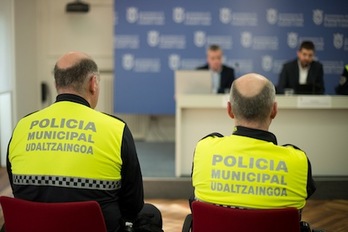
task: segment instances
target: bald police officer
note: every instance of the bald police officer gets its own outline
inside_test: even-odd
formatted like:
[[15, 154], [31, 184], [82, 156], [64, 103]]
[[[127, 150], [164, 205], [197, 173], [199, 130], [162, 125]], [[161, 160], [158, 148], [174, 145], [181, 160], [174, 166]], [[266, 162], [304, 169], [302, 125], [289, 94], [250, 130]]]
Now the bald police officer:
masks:
[[[97, 104], [100, 90], [100, 78], [97, 65], [88, 54], [80, 52], [69, 52], [61, 57], [55, 65], [54, 70], [55, 83], [58, 94], [55, 103], [44, 109], [33, 113], [20, 120], [14, 129], [7, 153], [7, 168], [10, 182], [15, 198], [41, 202], [61, 202], [95, 200], [100, 204], [105, 220], [108, 231], [122, 231], [123, 222], [134, 222], [144, 206], [143, 185], [141, 171], [132, 135], [125, 122], [115, 117], [94, 110]], [[149, 206], [150, 213], [157, 213], [159, 231], [162, 231], [160, 213], [153, 206]]]
[[193, 182], [195, 200], [220, 205], [234, 207], [259, 209], [293, 207], [301, 210], [305, 205], [306, 201], [316, 190], [312, 176], [310, 163], [305, 153], [297, 147], [290, 145], [279, 146], [275, 135], [268, 131], [271, 123], [277, 114], [277, 104], [275, 100], [275, 89], [272, 83], [266, 78], [258, 74], [250, 73], [235, 80], [232, 85], [230, 93], [230, 100], [227, 105], [227, 113], [236, 122], [232, 136], [226, 136], [216, 133], [211, 134], [199, 141], [195, 149], [193, 164], [192, 182]]

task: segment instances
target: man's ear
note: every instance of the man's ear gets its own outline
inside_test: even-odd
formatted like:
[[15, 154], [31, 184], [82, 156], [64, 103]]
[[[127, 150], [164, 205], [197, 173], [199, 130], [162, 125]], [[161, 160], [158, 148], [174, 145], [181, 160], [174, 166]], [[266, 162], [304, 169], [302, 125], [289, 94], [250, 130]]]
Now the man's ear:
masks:
[[272, 118], [270, 119], [274, 119], [276, 117], [278, 110], [277, 106], [277, 102], [274, 102], [273, 105], [270, 117]]
[[97, 90], [98, 86], [98, 82], [97, 77], [98, 76], [94, 75], [90, 78], [88, 85], [89, 87], [89, 91], [94, 94]]
[[227, 110], [229, 117], [231, 117], [233, 119], [236, 117], [234, 116], [232, 106], [230, 102], [228, 100], [227, 105]]

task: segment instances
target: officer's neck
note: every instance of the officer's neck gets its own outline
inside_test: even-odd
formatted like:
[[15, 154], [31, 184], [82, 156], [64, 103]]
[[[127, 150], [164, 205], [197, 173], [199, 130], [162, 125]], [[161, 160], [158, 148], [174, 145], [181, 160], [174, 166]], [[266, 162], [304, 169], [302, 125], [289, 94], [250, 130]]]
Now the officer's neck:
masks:
[[91, 96], [90, 98], [87, 94], [83, 94], [73, 89], [69, 88], [66, 88], [62, 89], [57, 89], [57, 93], [60, 94], [71, 94], [79, 96], [85, 99], [89, 104], [90, 106], [92, 102], [91, 100]]
[[235, 120], [235, 126], [241, 126], [253, 129], [255, 129], [267, 131], [269, 130], [270, 123], [264, 122], [259, 122], [243, 120], [244, 121], [239, 120]]

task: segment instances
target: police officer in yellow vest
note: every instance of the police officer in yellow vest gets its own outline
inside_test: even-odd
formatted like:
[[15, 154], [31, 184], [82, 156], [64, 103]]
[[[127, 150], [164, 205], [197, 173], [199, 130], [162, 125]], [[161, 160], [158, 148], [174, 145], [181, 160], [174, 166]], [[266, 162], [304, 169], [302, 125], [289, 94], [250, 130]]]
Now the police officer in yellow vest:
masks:
[[310, 163], [305, 153], [297, 147], [290, 145], [278, 146], [276, 136], [267, 130], [277, 113], [277, 104], [275, 100], [275, 89], [272, 83], [263, 76], [251, 73], [243, 76], [233, 82], [227, 107], [228, 115], [235, 121], [235, 127], [232, 135], [226, 136], [216, 133], [211, 134], [199, 141], [195, 149], [192, 178], [195, 198], [200, 201], [226, 206], [262, 209], [272, 208], [295, 207], [300, 210], [305, 206], [306, 200], [315, 192], [315, 186], [312, 176]]
[[8, 149], [7, 169], [14, 197], [33, 201], [46, 202], [61, 202], [95, 200], [101, 205], [108, 231], [121, 231], [122, 221], [134, 221], [144, 206], [143, 185], [141, 171], [132, 135], [125, 122], [115, 117], [94, 110], [97, 104], [100, 87], [100, 79], [97, 64], [87, 55], [80, 52], [70, 52], [60, 58], [54, 68], [54, 76], [58, 95], [54, 104], [42, 110], [33, 113], [21, 119], [14, 130]]

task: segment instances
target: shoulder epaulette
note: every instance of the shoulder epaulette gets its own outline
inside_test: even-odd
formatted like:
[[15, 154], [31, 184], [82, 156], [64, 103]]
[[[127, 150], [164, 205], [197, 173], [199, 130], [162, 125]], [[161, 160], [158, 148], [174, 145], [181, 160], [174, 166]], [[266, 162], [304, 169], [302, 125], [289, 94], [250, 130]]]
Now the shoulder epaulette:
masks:
[[32, 112], [24, 116], [23, 118], [27, 117], [39, 111], [39, 110]]
[[302, 151], [300, 148], [292, 144], [285, 144], [281, 146], [287, 147], [285, 146], [290, 146], [298, 150], [301, 150]]
[[100, 113], [102, 113], [116, 119], [126, 124], [126, 122], [122, 119], [114, 115], [108, 113], [102, 112]]
[[209, 137], [225, 137], [223, 135], [217, 132], [212, 132], [214, 133], [209, 134], [201, 139], [202, 140]]

